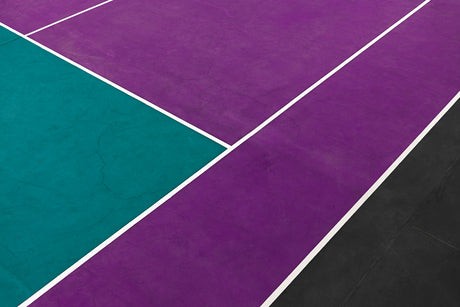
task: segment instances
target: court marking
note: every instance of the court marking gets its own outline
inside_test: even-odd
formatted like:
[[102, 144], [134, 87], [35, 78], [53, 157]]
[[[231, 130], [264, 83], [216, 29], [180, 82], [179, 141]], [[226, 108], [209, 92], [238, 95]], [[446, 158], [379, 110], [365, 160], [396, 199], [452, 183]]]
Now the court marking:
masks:
[[[296, 97], [283, 107], [234, 144], [227, 147], [227, 149], [171, 191], [103, 242], [39, 290], [18, 306], [23, 307], [28, 306], [70, 274], [132, 227], [139, 222], [205, 172], [274, 120], [290, 108], [309, 93], [328, 79], [362, 53], [373, 45], [406, 20], [432, 0], [426, 0], [400, 19], [332, 70]], [[32, 43], [49, 52], [63, 59], [67, 59], [68, 62], [88, 72], [89, 70], [43, 45], [28, 37], [20, 35]], [[269, 301], [270, 298], [276, 298], [280, 293], [276, 290], [281, 289], [281, 285], [286, 286], [290, 283], [285, 280], [270, 296], [261, 306], [269, 306], [274, 301]], [[89, 73], [108, 81], [103, 81], [113, 86], [122, 89], [121, 87], [95, 73]], [[313, 258], [322, 247], [318, 244], [309, 254]], [[331, 233], [331, 237], [337, 232], [332, 233], [332, 229], [321, 242]], [[349, 211], [349, 217], [355, 213]], [[140, 96], [133, 94], [135, 98]], [[0, 23], [3, 26], [8, 29], [4, 24]], [[312, 254], [314, 250], [316, 253]]]
[[104, 2], [103, 2], [86, 9], [74, 14], [64, 18], [45, 26], [26, 34], [25, 35], [25, 36], [29, 36], [39, 32], [43, 30], [53, 26], [67, 20], [72, 18], [89, 11], [99, 7], [113, 1], [114, 0], [108, 0]]
[[230, 145], [207, 132], [203, 130], [167, 111], [163, 109], [149, 101], [139, 96], [115, 83], [96, 73], [81, 65], [59, 53], [51, 49], [27, 36], [0, 22], [0, 26], [10, 31], [33, 44], [46, 51], [93, 76], [98, 79], [115, 88], [133, 98], [143, 103], [161, 113], [176, 121], [200, 134], [217, 143], [226, 148], [230, 148]]
[[452, 107], [460, 98], [460, 90], [452, 99], [425, 128], [403, 152], [378, 179], [355, 204], [339, 221], [326, 235], [304, 259], [275, 290], [266, 300], [260, 307], [269, 307], [278, 297], [322, 249], [365, 202], [380, 186], [391, 174], [399, 165], [422, 140]]

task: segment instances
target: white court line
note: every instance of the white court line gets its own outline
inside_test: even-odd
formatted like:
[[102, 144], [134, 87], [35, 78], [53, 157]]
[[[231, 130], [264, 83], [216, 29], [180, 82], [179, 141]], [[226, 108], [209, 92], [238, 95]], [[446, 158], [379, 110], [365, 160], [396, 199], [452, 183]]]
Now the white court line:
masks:
[[202, 135], [226, 148], [230, 148], [230, 145], [207, 132], [191, 124], [169, 112], [152, 103], [117, 84], [94, 72], [81, 65], [59, 53], [47, 47], [27, 36], [0, 22], [0, 26], [1, 26], [46, 51], [93, 76], [94, 77], [108, 84], [131, 97], [143, 103], [174, 120]]
[[[303, 92], [291, 101], [284, 107], [267, 119], [257, 127], [234, 144], [230, 146], [223, 152], [174, 189], [167, 194], [154, 204], [99, 245], [59, 275], [18, 306], [23, 307], [28, 306], [74, 271], [136, 224], [176, 194], [217, 163], [262, 129], [279, 116], [291, 107], [302, 98], [313, 90], [366, 50], [425, 5], [432, 0], [426, 0], [378, 36], [339, 65], [326, 75]], [[272, 294], [269, 299], [280, 294]], [[33, 43], [38, 44], [34, 40], [29, 40]], [[45, 50], [50, 50], [45, 47]], [[281, 286], [277, 288], [281, 289]]]
[[106, 1], [96, 5], [84, 10], [74, 14], [62, 19], [50, 24], [31, 32], [27, 34], [25, 34], [25, 36], [29, 36], [36, 33], [53, 26], [67, 20], [72, 18], [89, 11], [108, 3], [113, 1], [114, 0], [110, 0]]
[[266, 307], [270, 306], [276, 299], [302, 271], [321, 250], [364, 203], [378, 188], [420, 142], [460, 98], [460, 91], [441, 111], [405, 150], [381, 176], [366, 192], [355, 204], [315, 247], [277, 288], [266, 300], [261, 306]]

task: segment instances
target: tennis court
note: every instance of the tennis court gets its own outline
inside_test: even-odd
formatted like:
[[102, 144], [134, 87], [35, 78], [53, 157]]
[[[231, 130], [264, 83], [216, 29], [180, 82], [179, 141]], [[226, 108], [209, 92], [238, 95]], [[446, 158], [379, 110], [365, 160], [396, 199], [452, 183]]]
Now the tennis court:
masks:
[[[434, 222], [414, 222], [403, 246], [412, 249], [411, 258], [423, 255], [445, 265], [443, 273], [422, 276], [403, 293], [442, 285], [426, 303], [447, 306], [460, 304], [455, 294], [460, 280], [460, 240], [456, 226], [460, 212], [456, 189], [456, 167], [460, 154], [460, 116], [455, 104], [460, 98], [460, 4], [457, 0], [353, 1], [231, 1], [63, 0], [22, 1], [0, 0], [0, 302], [4, 306], [270, 306], [340, 305], [363, 306], [370, 301], [355, 295], [357, 288], [380, 284], [391, 293], [398, 283], [366, 273], [376, 266], [377, 253], [386, 254], [403, 227], [416, 216], [430, 217], [435, 215], [422, 204], [438, 186], [453, 186], [448, 195], [451, 211]], [[352, 238], [363, 237], [363, 241], [340, 240], [363, 214], [373, 208], [377, 211], [363, 218]], [[426, 250], [443, 252], [430, 258], [418, 249], [423, 240], [434, 240], [437, 245]], [[381, 205], [398, 193], [409, 205]], [[431, 202], [435, 212], [443, 212], [439, 197]], [[407, 304], [396, 301], [375, 301], [376, 306]], [[353, 270], [353, 275], [340, 286], [330, 280], [339, 280]], [[345, 261], [325, 259], [328, 249]], [[431, 269], [437, 265], [421, 262], [420, 267]], [[321, 283], [315, 274], [330, 277]]]

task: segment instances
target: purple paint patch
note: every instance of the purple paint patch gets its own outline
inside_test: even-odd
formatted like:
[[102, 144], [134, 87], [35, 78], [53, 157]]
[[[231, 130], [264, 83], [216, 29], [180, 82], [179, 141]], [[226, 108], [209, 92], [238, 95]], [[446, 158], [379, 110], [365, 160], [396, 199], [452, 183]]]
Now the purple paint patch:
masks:
[[47, 0], [43, 1], [29, 0], [2, 0], [0, 3], [0, 22], [5, 24], [24, 34], [31, 32], [52, 23], [105, 1], [106, 0]]
[[346, 1], [331, 0], [323, 1], [227, 1], [224, 6], [220, 1], [187, 1], [179, 0], [157, 1], [138, 0], [134, 1], [117, 1], [101, 9], [90, 12], [37, 34], [33, 38], [195, 125], [229, 143], [235, 142], [332, 69], [419, 4], [420, 0], [397, 1], [374, 1], [368, 0]]
[[432, 2], [273, 122], [237, 149], [53, 288], [36, 302], [34, 306], [103, 306], [107, 305], [154, 306], [253, 306], [261, 304], [390, 165], [458, 91], [460, 82], [460, 60], [458, 36], [458, 2], [445, 0]]

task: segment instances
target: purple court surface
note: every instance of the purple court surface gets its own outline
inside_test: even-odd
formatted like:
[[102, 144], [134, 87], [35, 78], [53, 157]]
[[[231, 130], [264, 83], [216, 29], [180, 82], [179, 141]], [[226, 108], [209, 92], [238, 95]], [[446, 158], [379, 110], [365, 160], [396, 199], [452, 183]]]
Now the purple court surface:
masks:
[[77, 0], [55, 1], [46, 1], [24, 0], [19, 1], [13, 0], [2, 0], [0, 3], [0, 22], [4, 23], [25, 34], [29, 33], [43, 27], [74, 14], [93, 6], [97, 5], [103, 2], [99, 0]]
[[[230, 145], [226, 151], [205, 167], [205, 171], [179, 188], [158, 207], [86, 261], [28, 302], [35, 306], [252, 306], [262, 305], [293, 271], [315, 248], [460, 90], [460, 17], [460, 3], [456, 0], [431, 0], [409, 16], [288, 108], [281, 108], [421, 4], [419, 0], [397, 1], [241, 1], [179, 1], [115, 0], [34, 34], [30, 38]], [[96, 1], [53, 1], [0, 2], [0, 22], [24, 34], [100, 3]], [[276, 118], [270, 116], [281, 110]]]
[[217, 1], [157, 1], [154, 6], [149, 0], [116, 1], [36, 34], [32, 37], [94, 71], [221, 139], [230, 144], [234, 143], [339, 64], [419, 4], [418, 0], [402, 1], [386, 1], [374, 4], [367, 0], [349, 2], [337, 1], [290, 1], [289, 6], [277, 1], [233, 1], [223, 6]]

